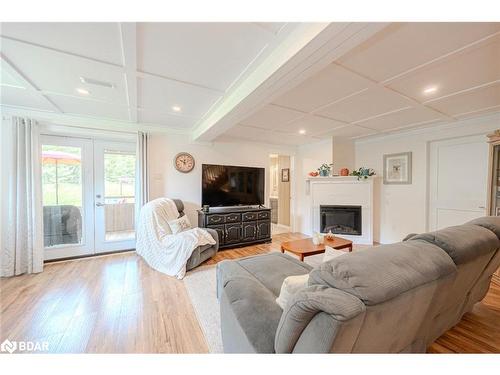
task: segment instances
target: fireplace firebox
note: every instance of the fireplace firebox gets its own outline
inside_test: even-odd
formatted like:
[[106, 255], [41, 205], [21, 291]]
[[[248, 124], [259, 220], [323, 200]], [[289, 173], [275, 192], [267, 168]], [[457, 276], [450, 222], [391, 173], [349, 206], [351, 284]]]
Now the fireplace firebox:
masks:
[[320, 205], [320, 233], [327, 233], [330, 231], [335, 234], [356, 235], [362, 235], [362, 231], [361, 218], [362, 208], [361, 206], [339, 205]]

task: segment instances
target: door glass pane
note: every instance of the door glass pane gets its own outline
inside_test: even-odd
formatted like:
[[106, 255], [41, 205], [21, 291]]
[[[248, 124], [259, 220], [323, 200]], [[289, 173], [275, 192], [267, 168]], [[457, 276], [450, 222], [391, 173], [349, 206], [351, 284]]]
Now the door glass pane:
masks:
[[82, 233], [82, 203], [83, 199], [82, 184], [81, 148], [77, 147], [49, 145], [42, 145], [42, 182], [43, 204], [44, 242], [45, 247], [70, 244], [83, 244]]
[[134, 153], [111, 150], [105, 150], [104, 155], [104, 177], [105, 181], [104, 188], [105, 194], [104, 198], [105, 208], [105, 241], [117, 241], [135, 239], [135, 174], [136, 158]]

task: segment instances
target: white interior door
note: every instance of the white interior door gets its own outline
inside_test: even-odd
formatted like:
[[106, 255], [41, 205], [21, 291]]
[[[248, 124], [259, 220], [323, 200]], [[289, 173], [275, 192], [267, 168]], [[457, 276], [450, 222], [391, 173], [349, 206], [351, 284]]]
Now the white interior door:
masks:
[[130, 249], [135, 249], [135, 186], [136, 164], [136, 153], [135, 144], [131, 143], [102, 141], [95, 140], [94, 145], [95, 205], [95, 245], [96, 253]]
[[429, 169], [430, 173], [429, 188], [429, 230], [435, 230], [454, 225], [459, 225], [478, 217], [486, 215], [488, 147], [484, 136], [473, 136], [442, 141], [430, 142], [430, 148]]
[[92, 140], [77, 138], [53, 136], [41, 136], [42, 184], [45, 260], [88, 255], [94, 253], [93, 159]]

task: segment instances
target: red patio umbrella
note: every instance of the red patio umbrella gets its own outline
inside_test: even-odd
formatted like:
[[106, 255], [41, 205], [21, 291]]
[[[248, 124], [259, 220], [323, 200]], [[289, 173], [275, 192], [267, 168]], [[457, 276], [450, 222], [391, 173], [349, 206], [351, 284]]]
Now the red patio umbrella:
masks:
[[52, 151], [42, 151], [42, 164], [55, 164], [56, 184], [56, 205], [58, 205], [58, 164], [60, 163], [68, 165], [73, 165], [80, 164], [81, 160], [80, 156], [78, 155], [60, 151]]

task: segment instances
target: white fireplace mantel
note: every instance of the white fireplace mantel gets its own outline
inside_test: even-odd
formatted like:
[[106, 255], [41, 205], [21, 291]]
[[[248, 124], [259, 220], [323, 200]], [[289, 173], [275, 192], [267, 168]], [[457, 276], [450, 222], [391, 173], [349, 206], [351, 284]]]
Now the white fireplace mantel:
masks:
[[373, 244], [374, 198], [374, 178], [361, 179], [351, 176], [341, 177], [320, 177], [308, 178], [306, 181], [306, 192], [309, 196], [310, 201], [312, 226], [313, 231], [320, 231], [320, 205], [352, 205], [361, 206], [362, 228], [362, 235], [337, 235], [340, 237], [348, 239], [358, 244]]

